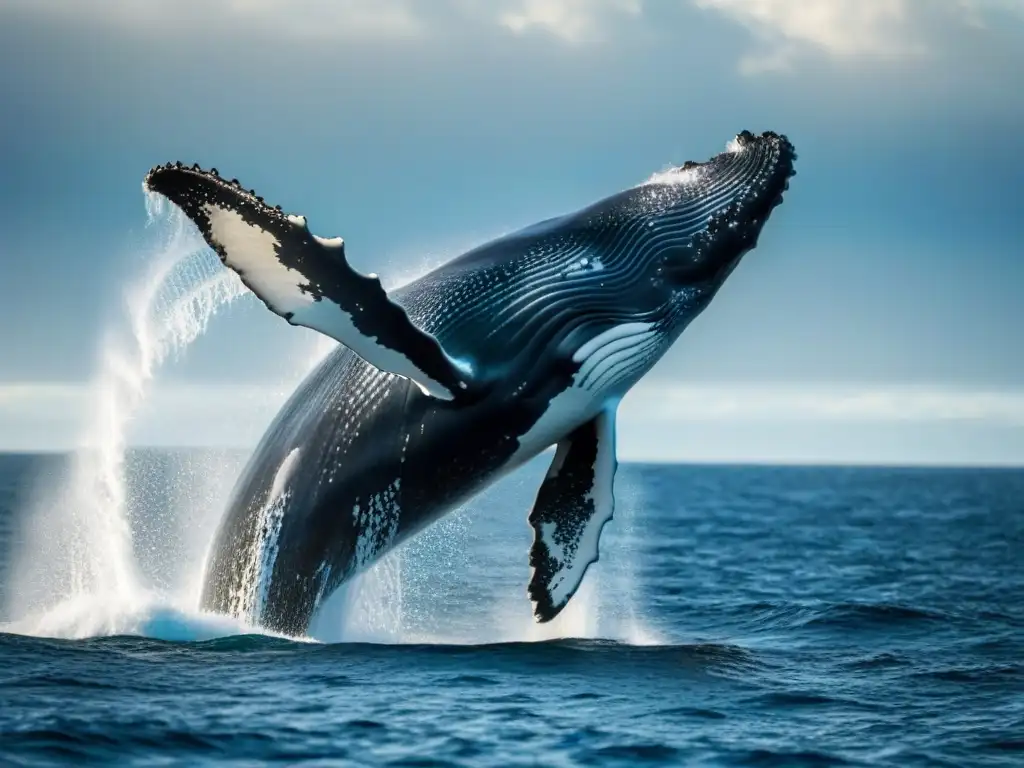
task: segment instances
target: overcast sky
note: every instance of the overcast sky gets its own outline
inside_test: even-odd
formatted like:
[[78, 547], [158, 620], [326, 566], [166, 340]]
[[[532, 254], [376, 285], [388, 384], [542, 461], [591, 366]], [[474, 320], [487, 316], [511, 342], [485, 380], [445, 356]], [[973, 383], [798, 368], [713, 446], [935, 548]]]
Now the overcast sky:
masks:
[[[596, 200], [670, 165], [709, 157], [740, 129], [785, 131], [799, 151], [798, 176], [760, 241], [712, 304], [620, 409], [620, 453], [624, 458], [1024, 464], [1024, 87], [1024, 0], [217, 0], [0, 0], [0, 303], [0, 449], [59, 449], [89, 438], [91, 392], [109, 376], [110, 337], [125, 334], [125, 301], [155, 256], [140, 185], [147, 168], [170, 159], [216, 167], [290, 211], [305, 214], [318, 234], [343, 236], [355, 265], [398, 283], [484, 239]], [[249, 297], [220, 313], [183, 356], [159, 369], [131, 429], [131, 440], [148, 444], [251, 444], [316, 351], [314, 333], [289, 327]]]

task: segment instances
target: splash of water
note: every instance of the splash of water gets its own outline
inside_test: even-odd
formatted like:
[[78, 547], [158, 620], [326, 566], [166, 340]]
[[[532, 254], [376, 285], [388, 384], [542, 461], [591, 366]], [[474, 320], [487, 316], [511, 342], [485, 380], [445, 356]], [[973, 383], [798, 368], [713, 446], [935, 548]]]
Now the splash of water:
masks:
[[494, 622], [496, 642], [535, 642], [574, 638], [607, 639], [634, 645], [657, 645], [662, 643], [656, 632], [643, 621], [638, 610], [639, 599], [636, 570], [639, 539], [635, 523], [637, 512], [643, 505], [644, 491], [640, 487], [623, 484], [620, 479], [616, 484], [616, 508], [614, 520], [602, 531], [601, 560], [590, 565], [577, 592], [555, 619], [541, 625], [525, 614], [520, 601], [500, 604]]
[[[11, 593], [19, 602], [10, 611], [16, 618], [6, 631], [71, 638], [131, 633], [170, 640], [191, 640], [258, 631], [252, 609], [237, 611], [251, 622], [197, 612], [203, 556], [177, 564], [177, 581], [168, 588], [156, 585], [136, 556], [140, 520], [133, 520], [128, 490], [127, 437], [132, 419], [142, 406], [160, 369], [201, 335], [218, 311], [246, 292], [239, 279], [221, 266], [177, 209], [164, 210], [162, 198], [147, 198], [150, 227], [158, 231], [159, 243], [149, 252], [143, 274], [126, 293], [124, 327], [108, 334], [101, 349], [99, 372], [90, 386], [90, 418], [64, 479], [40, 489]], [[465, 603], [465, 616], [438, 615], [452, 606], [443, 589], [471, 597], [472, 584], [439, 584], [438, 574], [466, 573], [467, 552], [472, 559], [468, 515], [461, 511], [448, 516], [409, 547], [395, 551], [339, 590], [322, 612], [312, 634], [323, 641], [479, 643], [544, 640], [565, 637], [610, 637], [636, 643], [657, 642], [635, 619], [632, 573], [603, 562], [589, 572], [578, 594], [554, 623], [535, 625], [518, 574], [496, 609]], [[173, 491], [188, 501], [170, 510], [177, 523], [212, 533], [212, 525], [195, 525], [195, 516], [217, 516], [238, 468], [216, 463], [172, 478]], [[336, 346], [335, 341], [309, 333], [310, 352], [297, 374], [304, 375]], [[274, 553], [274, 525], [268, 525], [268, 539], [251, 570], [264, 574]], [[135, 472], [132, 482], [152, 485], [152, 496], [163, 479]], [[632, 507], [627, 504], [616, 520], [628, 527]], [[194, 543], [205, 552], [209, 540]], [[169, 547], [166, 557], [181, 556]]]
[[[618, 489], [616, 519], [603, 533], [601, 560], [590, 567], [577, 593], [555, 620], [542, 624], [535, 622], [525, 588], [528, 535], [517, 537], [516, 522], [526, 528], [525, 515], [534, 494], [534, 476], [546, 470], [545, 456], [535, 466], [500, 482], [464, 509], [451, 513], [401, 548], [389, 553], [372, 567], [349, 581], [327, 600], [314, 620], [310, 635], [323, 642], [420, 643], [470, 645], [518, 642], [542, 642], [567, 638], [608, 639], [633, 645], [659, 645], [664, 641], [643, 619], [636, 570], [640, 537], [636, 524], [637, 511], [643, 508], [645, 490], [630, 482]], [[489, 552], [480, 545], [499, 536], [505, 541]], [[503, 552], [513, 552], [512, 563], [504, 561]]]
[[[179, 210], [167, 210], [161, 197], [147, 195], [148, 227], [157, 233], [156, 244], [147, 255], [143, 275], [126, 291], [124, 326], [108, 333], [101, 348], [98, 373], [89, 386], [88, 421], [62, 481], [39, 488], [22, 556], [15, 570], [15, 623], [52, 634], [88, 635], [96, 631], [117, 632], [120, 628], [117, 616], [135, 616], [153, 601], [152, 591], [142, 578], [134, 555], [126, 478], [126, 437], [133, 417], [140, 408], [161, 365], [181, 352], [205, 331], [216, 312], [246, 291], [237, 276], [221, 267]], [[82, 620], [82, 614], [96, 616], [95, 622]]]
[[411, 641], [407, 626], [406, 609], [403, 593], [403, 572], [404, 552], [399, 550], [391, 552], [364, 572], [357, 575], [341, 586], [324, 603], [313, 620], [309, 633], [312, 638], [325, 643], [352, 642], [395, 644]]

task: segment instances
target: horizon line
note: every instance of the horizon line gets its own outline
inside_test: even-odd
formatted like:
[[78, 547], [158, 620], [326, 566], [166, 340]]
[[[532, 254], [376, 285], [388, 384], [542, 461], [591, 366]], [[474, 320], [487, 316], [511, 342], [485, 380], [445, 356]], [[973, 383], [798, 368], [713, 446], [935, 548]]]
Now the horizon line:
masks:
[[[986, 461], [968, 462], [926, 461], [884, 462], [868, 460], [849, 460], [798, 458], [699, 459], [695, 458], [677, 459], [655, 458], [619, 458], [619, 465], [648, 466], [685, 466], [715, 468], [828, 468], [960, 471], [967, 470], [990, 471], [1024, 471], [1024, 462], [1009, 461], [1005, 462]], [[127, 451], [178, 453], [204, 451], [224, 451], [252, 454], [254, 447], [223, 445], [140, 445], [128, 446]], [[0, 457], [67, 457], [88, 450], [81, 448], [51, 448], [21, 449], [0, 447]], [[550, 448], [539, 454], [538, 458], [554, 449]]]

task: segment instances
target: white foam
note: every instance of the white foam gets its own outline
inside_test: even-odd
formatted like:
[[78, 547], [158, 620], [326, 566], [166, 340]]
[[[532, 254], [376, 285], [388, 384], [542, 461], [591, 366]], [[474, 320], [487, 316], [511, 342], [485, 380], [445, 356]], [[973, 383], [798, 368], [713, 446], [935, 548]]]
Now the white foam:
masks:
[[[16, 555], [12, 582], [10, 614], [16, 617], [41, 614], [47, 609], [88, 597], [104, 604], [134, 605], [146, 589], [134, 555], [125, 473], [126, 438], [133, 418], [145, 400], [154, 376], [162, 364], [200, 336], [220, 308], [245, 292], [237, 277], [220, 267], [182, 214], [175, 209], [156, 230], [160, 240], [153, 246], [140, 279], [131, 284], [125, 298], [127, 316], [109, 329], [101, 348], [99, 372], [90, 385], [89, 419], [64, 481], [39, 487], [29, 510], [25, 545]], [[146, 196], [149, 215], [158, 217], [165, 208], [152, 196]]]
[[288, 485], [300, 458], [300, 448], [294, 448], [284, 459], [275, 475], [267, 501], [256, 524], [258, 534], [255, 538], [251, 555], [252, 568], [248, 580], [243, 580], [242, 589], [247, 608], [242, 614], [255, 624], [259, 622], [268, 597], [273, 571], [279, 551], [279, 539], [290, 496]]
[[385, 644], [416, 642], [422, 638], [407, 632], [403, 584], [404, 553], [400, 549], [391, 551], [368, 569], [345, 582], [320, 605], [309, 630], [310, 636], [323, 643], [354, 642], [365, 642]]
[[580, 276], [595, 272], [599, 272], [604, 270], [605, 266], [599, 257], [594, 257], [584, 256], [568, 264], [562, 272], [562, 277], [569, 277]]
[[[28, 512], [26, 544], [17, 554], [12, 589], [10, 631], [60, 637], [86, 637], [115, 634], [136, 634], [174, 639], [191, 639], [250, 630], [229, 619], [212, 617], [190, 610], [197, 603], [202, 560], [222, 502], [238, 468], [233, 462], [229, 468], [215, 457], [191, 479], [199, 485], [185, 489], [170, 488], [169, 513], [179, 515], [186, 549], [168, 543], [168, 555], [178, 558], [167, 586], [174, 590], [169, 597], [155, 598], [151, 574], [142, 572], [134, 554], [132, 510], [128, 506], [125, 454], [129, 424], [146, 399], [159, 368], [202, 334], [218, 309], [246, 292], [238, 278], [220, 266], [187, 220], [157, 195], [147, 195], [148, 226], [162, 238], [145, 260], [142, 276], [131, 283], [126, 298], [126, 330], [114, 325], [102, 348], [100, 373], [92, 383], [92, 418], [81, 438], [82, 448], [72, 457], [69, 477], [62, 483], [41, 488]], [[142, 486], [159, 478], [135, 477]]]
[[727, 143], [726, 148], [726, 152], [734, 154], [738, 154], [743, 152], [745, 148], [736, 137]]
[[70, 598], [39, 613], [32, 614], [0, 627], [0, 631], [31, 636], [64, 639], [81, 639], [116, 636], [136, 636], [168, 641], [196, 642], [231, 636], [268, 633], [244, 622], [230, 617], [199, 611], [171, 597], [139, 591], [129, 600], [109, 600], [100, 595], [83, 595]]
[[691, 184], [699, 182], [703, 175], [703, 169], [698, 166], [683, 170], [682, 168], [673, 168], [663, 171], [656, 172], [638, 186], [657, 185], [678, 185]]

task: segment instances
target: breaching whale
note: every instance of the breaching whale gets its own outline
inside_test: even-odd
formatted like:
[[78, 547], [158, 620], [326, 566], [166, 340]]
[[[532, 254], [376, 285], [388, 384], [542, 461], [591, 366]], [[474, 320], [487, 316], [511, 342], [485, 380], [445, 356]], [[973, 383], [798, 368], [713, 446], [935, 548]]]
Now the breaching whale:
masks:
[[614, 508], [615, 410], [623, 395], [650, 369], [709, 302], [745, 253], [751, 250], [794, 173], [795, 150], [783, 134], [742, 132], [707, 163], [688, 162], [574, 213], [548, 220], [475, 248], [398, 290], [385, 292], [376, 276], [359, 274], [347, 261], [343, 239], [314, 236], [304, 217], [287, 214], [217, 173], [175, 163], [151, 169], [144, 188], [168, 198], [196, 224], [205, 240], [273, 313], [337, 339], [341, 345], [307, 376], [272, 422], [236, 485], [207, 562], [202, 608], [237, 615], [284, 634], [303, 635], [320, 603], [347, 579], [507, 473], [552, 446], [557, 448], [527, 520], [534, 530], [528, 590], [538, 621], [551, 620], [569, 602], [598, 553], [598, 539]]

